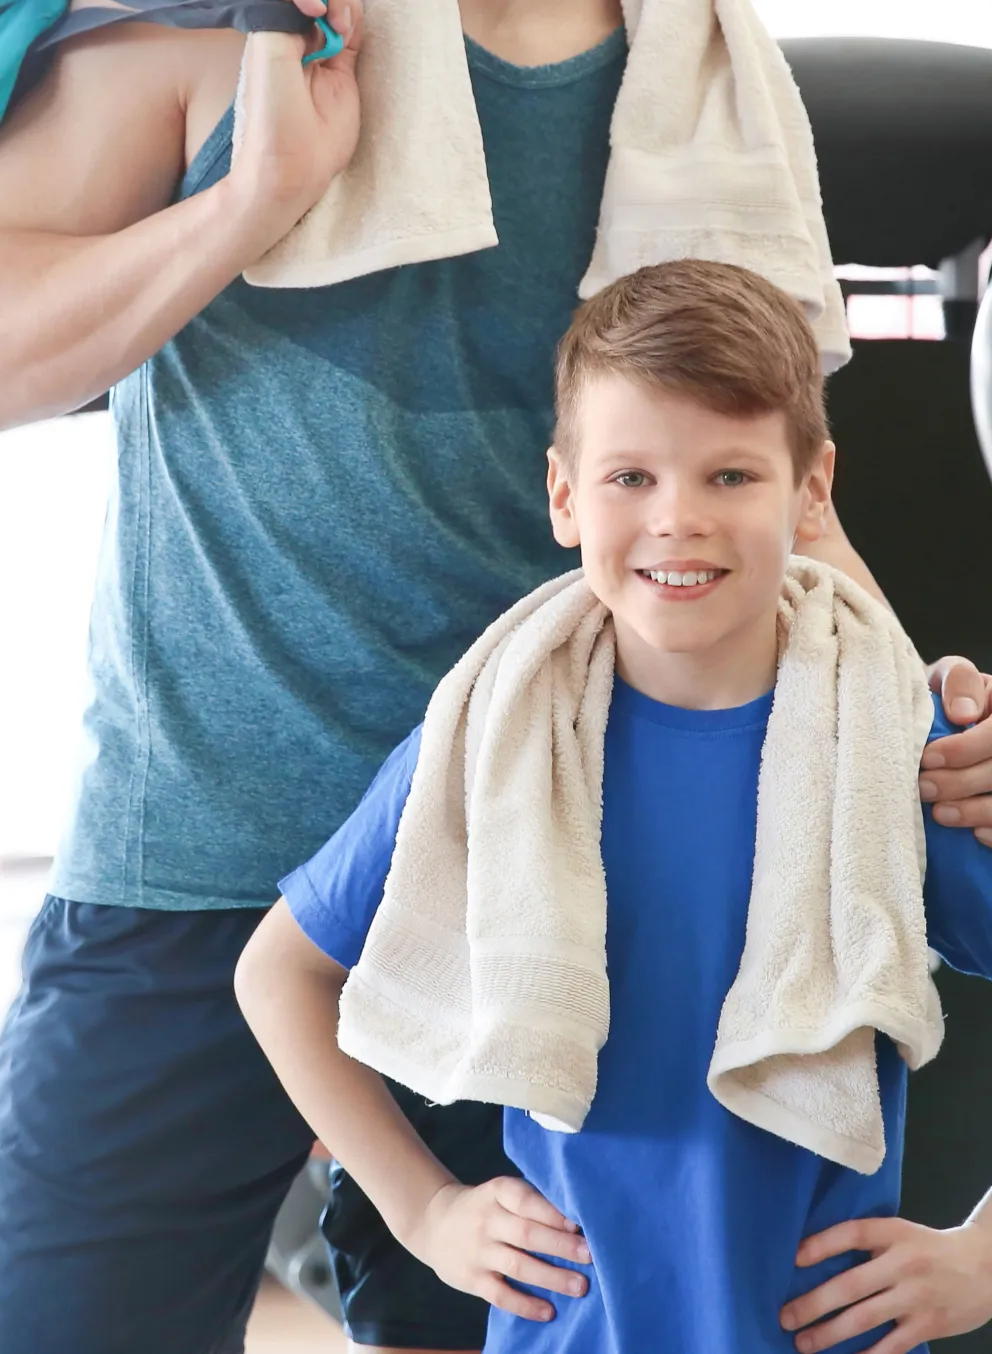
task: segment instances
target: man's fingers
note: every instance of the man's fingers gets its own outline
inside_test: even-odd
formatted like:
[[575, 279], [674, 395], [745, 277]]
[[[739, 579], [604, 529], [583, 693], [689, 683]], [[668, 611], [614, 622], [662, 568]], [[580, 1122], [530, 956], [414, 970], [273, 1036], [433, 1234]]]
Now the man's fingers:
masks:
[[796, 1337], [795, 1344], [801, 1354], [815, 1354], [882, 1326], [899, 1315], [893, 1309], [892, 1294], [887, 1292], [879, 1294], [848, 1309], [832, 1319], [803, 1332]]
[[971, 798], [976, 795], [985, 795], [992, 791], [992, 760], [957, 770], [922, 770], [920, 778], [920, 797], [925, 802], [948, 802]]
[[921, 765], [924, 770], [946, 767], [955, 769], [978, 764], [992, 760], [992, 719], [986, 720], [963, 732], [941, 738], [928, 745], [921, 760]]
[[362, 0], [328, 0], [327, 21], [331, 26], [344, 40], [346, 47], [357, 48], [360, 44], [364, 16]]
[[954, 723], [967, 724], [982, 717], [986, 706], [987, 690], [985, 677], [970, 660], [956, 655], [941, 659], [929, 669], [931, 691], [940, 692], [946, 717]]
[[525, 1319], [544, 1323], [553, 1319], [555, 1314], [552, 1304], [522, 1292], [495, 1274], [481, 1284], [477, 1295], [490, 1305]]
[[[304, 14], [315, 19], [324, 18], [330, 27], [343, 39], [346, 48], [356, 49], [360, 45], [364, 16], [362, 0], [331, 0], [325, 5], [324, 0], [293, 0], [297, 8]], [[323, 45], [323, 38], [319, 35], [321, 40], [315, 44], [318, 48]]]
[[984, 834], [981, 839], [987, 845], [984, 835], [992, 829], [992, 797], [984, 794], [976, 797], [957, 801], [948, 801], [935, 804], [933, 810], [934, 819], [942, 825], [955, 828], [969, 828], [980, 831]]
[[[324, 0], [291, 0], [302, 14], [314, 19], [321, 18], [344, 40], [344, 49], [337, 57], [329, 59], [326, 64], [331, 65], [346, 58], [352, 61], [361, 44], [364, 16], [362, 0], [331, 0], [325, 5]], [[320, 50], [324, 45], [324, 35], [315, 27], [307, 42], [307, 50], [311, 52]]]

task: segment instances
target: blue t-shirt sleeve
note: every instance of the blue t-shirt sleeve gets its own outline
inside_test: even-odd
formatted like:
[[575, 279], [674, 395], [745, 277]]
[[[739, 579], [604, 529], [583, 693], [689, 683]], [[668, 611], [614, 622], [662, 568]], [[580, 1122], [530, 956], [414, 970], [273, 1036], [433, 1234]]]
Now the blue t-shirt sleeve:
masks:
[[[943, 827], [933, 819], [931, 805], [924, 805], [927, 854], [927, 865], [924, 891], [929, 945], [952, 967], [963, 972], [992, 978], [992, 850], [979, 843], [970, 829]], [[934, 696], [935, 718], [929, 741], [961, 731], [947, 722], [938, 697]]]
[[280, 889], [301, 929], [321, 950], [347, 969], [355, 966], [382, 896], [395, 844], [397, 830], [419, 754], [421, 731], [418, 727], [386, 760], [358, 807], [333, 836], [310, 860], [280, 882]]

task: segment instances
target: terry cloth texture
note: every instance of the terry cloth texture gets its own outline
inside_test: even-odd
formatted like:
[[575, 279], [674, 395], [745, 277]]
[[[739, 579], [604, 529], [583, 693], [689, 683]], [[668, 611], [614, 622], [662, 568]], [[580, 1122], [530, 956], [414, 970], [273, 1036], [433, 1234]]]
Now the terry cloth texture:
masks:
[[[427, 711], [420, 754], [381, 905], [342, 996], [339, 1038], [344, 1051], [439, 1103], [471, 1098], [525, 1109], [550, 1128], [579, 1131], [595, 1094], [598, 1055], [609, 1030], [609, 994], [606, 966], [606, 887], [600, 849], [604, 741], [616, 650], [610, 616], [577, 572], [541, 587], [496, 622], [442, 681]], [[922, 664], [893, 616], [837, 570], [797, 557], [790, 564], [780, 608], [781, 658], [760, 775], [754, 875], [744, 955], [721, 1017], [707, 1084], [721, 1104], [749, 1122], [860, 1172], [876, 1171], [886, 1153], [874, 1050], [876, 1029], [893, 1038], [908, 1066], [918, 1067], [937, 1054], [944, 1031], [938, 996], [929, 974], [923, 895], [925, 848], [916, 777], [933, 714]]]
[[[823, 216], [812, 134], [804, 106], [783, 55], [747, 0], [624, 0], [630, 57], [612, 121], [612, 150], [593, 257], [579, 290], [584, 298], [640, 266], [690, 256], [743, 265], [770, 279], [803, 303], [814, 325], [827, 371], [851, 357], [843, 301], [834, 273]], [[483, 141], [468, 72], [457, 0], [438, 0], [410, 23], [408, 0], [369, 0], [365, 41], [358, 65], [364, 115], [362, 137], [354, 160], [290, 234], [244, 275], [253, 284], [272, 287], [323, 287], [381, 269], [477, 251], [497, 244]]]

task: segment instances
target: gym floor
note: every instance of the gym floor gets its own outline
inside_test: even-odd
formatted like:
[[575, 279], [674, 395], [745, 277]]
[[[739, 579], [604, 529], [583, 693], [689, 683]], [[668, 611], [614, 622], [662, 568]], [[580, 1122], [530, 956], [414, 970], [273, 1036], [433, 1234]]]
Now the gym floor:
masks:
[[346, 1354], [347, 1343], [340, 1328], [314, 1305], [290, 1293], [274, 1280], [265, 1279], [248, 1331], [245, 1354]]

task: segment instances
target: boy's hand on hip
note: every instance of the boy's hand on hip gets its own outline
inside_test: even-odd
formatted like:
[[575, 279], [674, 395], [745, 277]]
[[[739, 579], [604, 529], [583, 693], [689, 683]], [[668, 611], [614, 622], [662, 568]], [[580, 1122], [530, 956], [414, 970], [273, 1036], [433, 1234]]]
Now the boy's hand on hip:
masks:
[[451, 1287], [478, 1296], [491, 1305], [533, 1321], [548, 1321], [555, 1315], [553, 1305], [513, 1287], [507, 1279], [574, 1297], [583, 1296], [589, 1287], [587, 1277], [573, 1270], [537, 1259], [533, 1253], [589, 1264], [589, 1251], [575, 1224], [563, 1217], [543, 1196], [522, 1180], [502, 1176], [474, 1188], [455, 1183], [443, 1186], [431, 1200], [413, 1236], [404, 1239], [409, 1249]]
[[871, 1258], [787, 1304], [780, 1316], [785, 1330], [800, 1330], [794, 1343], [801, 1354], [814, 1354], [888, 1323], [896, 1324], [867, 1354], [907, 1354], [923, 1342], [968, 1333], [992, 1320], [992, 1237], [988, 1228], [973, 1223], [945, 1231], [933, 1230], [898, 1218], [851, 1220], [805, 1240], [800, 1247], [796, 1263], [805, 1267], [851, 1251], [868, 1252]]
[[[243, 133], [232, 163], [230, 181], [244, 210], [256, 216], [270, 216], [283, 234], [321, 198], [335, 176], [348, 166], [357, 146], [360, 127], [360, 103], [355, 70], [362, 37], [362, 0], [330, 0], [327, 10], [327, 22], [347, 40], [344, 50], [336, 57], [303, 65], [305, 52], [319, 48], [322, 40], [316, 30], [311, 39], [277, 33], [253, 33], [246, 41], [243, 76]], [[324, 14], [320, 0], [296, 0], [297, 7], [307, 14]]]
[[946, 718], [957, 724], [974, 726], [964, 732], [940, 739], [928, 746], [922, 758], [920, 784], [922, 800], [934, 803], [934, 819], [943, 826], [972, 828], [983, 845], [992, 847], [992, 688], [992, 677], [978, 671], [968, 659], [948, 656], [929, 668], [931, 690], [940, 693]]

